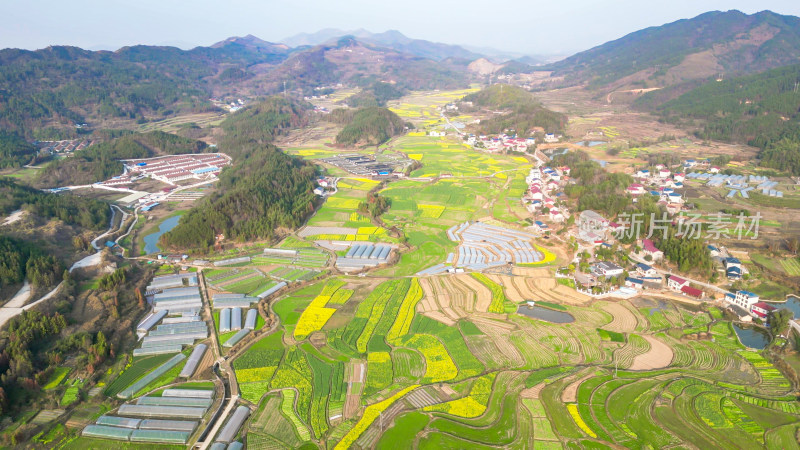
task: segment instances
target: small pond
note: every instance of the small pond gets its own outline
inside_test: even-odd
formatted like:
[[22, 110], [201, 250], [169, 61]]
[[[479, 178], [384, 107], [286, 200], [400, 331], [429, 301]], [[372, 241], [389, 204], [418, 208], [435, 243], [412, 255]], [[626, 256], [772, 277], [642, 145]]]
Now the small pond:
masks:
[[527, 305], [522, 305], [518, 307], [517, 312], [525, 316], [554, 323], [571, 323], [575, 320], [573, 316], [568, 313], [538, 306], [531, 307]]
[[769, 338], [767, 332], [755, 327], [749, 327], [745, 328], [741, 327], [737, 324], [733, 324], [733, 327], [743, 345], [747, 347], [760, 350], [765, 348], [769, 343]]
[[180, 219], [180, 214], [166, 219], [159, 225], [159, 230], [156, 232], [148, 235], [143, 238], [145, 245], [144, 249], [146, 254], [158, 253], [160, 250], [157, 244], [161, 236], [165, 233], [173, 229], [178, 223]]
[[593, 147], [606, 144], [608, 143], [604, 141], [580, 141], [575, 143], [575, 145], [577, 145], [589, 147]]

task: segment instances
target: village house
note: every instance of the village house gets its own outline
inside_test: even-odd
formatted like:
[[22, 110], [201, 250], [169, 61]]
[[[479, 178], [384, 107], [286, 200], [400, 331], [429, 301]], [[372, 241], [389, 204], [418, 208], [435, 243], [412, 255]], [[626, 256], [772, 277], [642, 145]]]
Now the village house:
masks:
[[588, 273], [576, 272], [574, 276], [575, 282], [579, 285], [585, 288], [589, 288], [598, 285], [597, 278], [593, 275]]
[[653, 277], [657, 276], [656, 270], [652, 267], [643, 263], [639, 263], [635, 265], [636, 273], [642, 277]]
[[697, 299], [701, 299], [705, 297], [705, 292], [699, 289], [692, 287], [688, 285], [686, 285], [681, 288], [681, 292], [686, 295]]
[[600, 275], [607, 277], [610, 277], [622, 275], [624, 271], [624, 269], [616, 263], [608, 261], [600, 261], [593, 264], [592, 267], [593, 272], [599, 276]]
[[561, 136], [556, 136], [556, 135], [552, 133], [547, 133], [549, 134], [545, 134], [544, 141], [547, 143], [558, 143]]
[[743, 272], [743, 267], [741, 263], [737, 258], [733, 257], [729, 257], [722, 260], [725, 268], [726, 275], [729, 280], [734, 281], [742, 278]]
[[662, 251], [655, 247], [651, 239], [642, 239], [642, 245], [643, 253], [650, 256], [654, 262], [663, 259], [664, 255]]
[[762, 302], [758, 302], [752, 305], [751, 313], [756, 316], [762, 319], [766, 319], [769, 313], [777, 309], [776, 308], [766, 303]]
[[549, 212], [550, 220], [554, 222], [562, 222], [566, 220], [566, 219], [562, 212], [557, 208], [551, 208]]
[[641, 279], [637, 278], [627, 277], [625, 281], [625, 285], [626, 287], [630, 287], [641, 290], [644, 286], [644, 281]]
[[689, 282], [682, 278], [673, 275], [668, 278], [668, 282], [667, 284], [669, 289], [676, 291], [680, 291], [684, 286], [688, 286]]
[[631, 195], [640, 195], [645, 193], [645, 190], [643, 185], [638, 183], [633, 183], [627, 188], [627, 192]]
[[725, 300], [731, 304], [738, 306], [742, 308], [747, 312], [751, 312], [753, 304], [759, 303], [759, 296], [751, 292], [743, 290], [740, 290], [733, 294], [729, 294], [731, 293], [725, 295]]

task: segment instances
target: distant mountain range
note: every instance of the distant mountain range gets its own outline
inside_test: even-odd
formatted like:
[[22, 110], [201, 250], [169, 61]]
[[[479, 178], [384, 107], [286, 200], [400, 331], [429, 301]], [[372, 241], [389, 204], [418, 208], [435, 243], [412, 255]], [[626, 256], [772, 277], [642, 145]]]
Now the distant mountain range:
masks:
[[251, 35], [228, 38], [212, 45], [184, 50], [168, 46], [130, 46], [111, 51], [87, 51], [75, 47], [55, 46], [35, 51], [12, 49], [0, 50], [0, 129], [16, 131], [28, 138], [70, 137], [76, 133], [73, 123], [121, 126], [127, 121], [142, 122], [185, 112], [207, 111], [209, 97], [263, 96], [286, 90], [299, 95], [311, 95], [316, 89], [341, 83], [349, 86], [376, 87], [378, 82], [387, 82], [399, 90], [460, 88], [493, 74], [521, 73], [551, 69], [563, 85], [586, 85], [602, 94], [621, 90], [634, 99], [642, 92], [658, 89], [637, 105], [652, 110], [718, 77], [728, 79], [800, 62], [800, 18], [767, 12], [747, 15], [738, 11], [714, 12], [642, 30], [546, 66], [533, 66], [541, 60], [534, 57], [506, 54], [517, 58], [506, 61], [486, 55], [492, 49], [476, 49], [409, 38], [395, 30], [378, 33], [327, 29], [286, 38], [283, 43], [272, 43]]
[[402, 52], [436, 60], [441, 60], [450, 58], [474, 60], [483, 57], [490, 59], [497, 63], [515, 60], [526, 64], [533, 65], [556, 61], [562, 57], [549, 55], [527, 55], [522, 53], [510, 52], [484, 47], [444, 44], [418, 39], [409, 38], [397, 30], [390, 30], [380, 33], [373, 33], [364, 29], [360, 29], [348, 31], [332, 28], [326, 28], [313, 33], [301, 33], [281, 40], [281, 42], [291, 47], [310, 46], [331, 43], [345, 36], [351, 36], [363, 42], [386, 47]]
[[736, 76], [800, 62], [800, 18], [765, 11], [750, 15], [735, 10], [725, 12], [715, 11], [660, 26], [647, 28], [572, 56], [548, 66], [572, 84], [588, 84], [593, 87], [611, 90], [627, 87], [660, 87], [718, 75]]

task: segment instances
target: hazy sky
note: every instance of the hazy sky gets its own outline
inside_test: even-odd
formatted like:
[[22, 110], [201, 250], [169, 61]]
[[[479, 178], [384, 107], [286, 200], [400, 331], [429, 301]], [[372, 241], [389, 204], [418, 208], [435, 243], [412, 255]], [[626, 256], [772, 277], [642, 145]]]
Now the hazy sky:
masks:
[[639, 29], [692, 17], [707, 11], [737, 9], [747, 13], [768, 9], [783, 14], [800, 15], [800, 0], [545, 0], [408, 0], [394, 1], [368, 0], [128, 0], [73, 0], [69, 1], [15, 0], [0, 0], [0, 16], [4, 18], [0, 32], [0, 48], [12, 47], [34, 49], [56, 44], [66, 44], [95, 49], [137, 44], [176, 45], [182, 47], [211, 44], [227, 37], [251, 34], [273, 42], [301, 32], [313, 32], [323, 28], [357, 29], [361, 27], [376, 33], [395, 28], [410, 37], [448, 43], [488, 47], [533, 54], [564, 54], [587, 49]]

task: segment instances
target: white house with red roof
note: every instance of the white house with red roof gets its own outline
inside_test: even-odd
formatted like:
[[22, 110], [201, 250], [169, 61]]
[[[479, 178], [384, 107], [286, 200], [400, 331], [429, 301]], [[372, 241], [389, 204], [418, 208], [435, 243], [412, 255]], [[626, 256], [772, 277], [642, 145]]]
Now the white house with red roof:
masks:
[[677, 291], [681, 291], [683, 287], [688, 286], [689, 282], [682, 278], [673, 275], [668, 278], [667, 285], [669, 289]]
[[751, 313], [756, 316], [764, 320], [770, 312], [776, 310], [776, 308], [764, 302], [758, 302], [753, 304], [751, 308]]
[[549, 212], [550, 218], [553, 222], [561, 222], [565, 220], [565, 217], [561, 211], [557, 208], [551, 208]]
[[671, 175], [671, 171], [667, 169], [660, 169], [658, 173], [659, 177], [663, 178], [667, 178]]
[[685, 177], [685, 173], [675, 173], [677, 174], [673, 174], [673, 181], [677, 183], [681, 183], [684, 181]]
[[645, 193], [645, 190], [643, 185], [638, 183], [633, 183], [627, 188], [627, 192], [632, 195], [641, 195]]
[[658, 260], [662, 259], [664, 255], [662, 251], [655, 247], [651, 239], [642, 239], [642, 245], [643, 253], [646, 255], [650, 255], [653, 260]]

